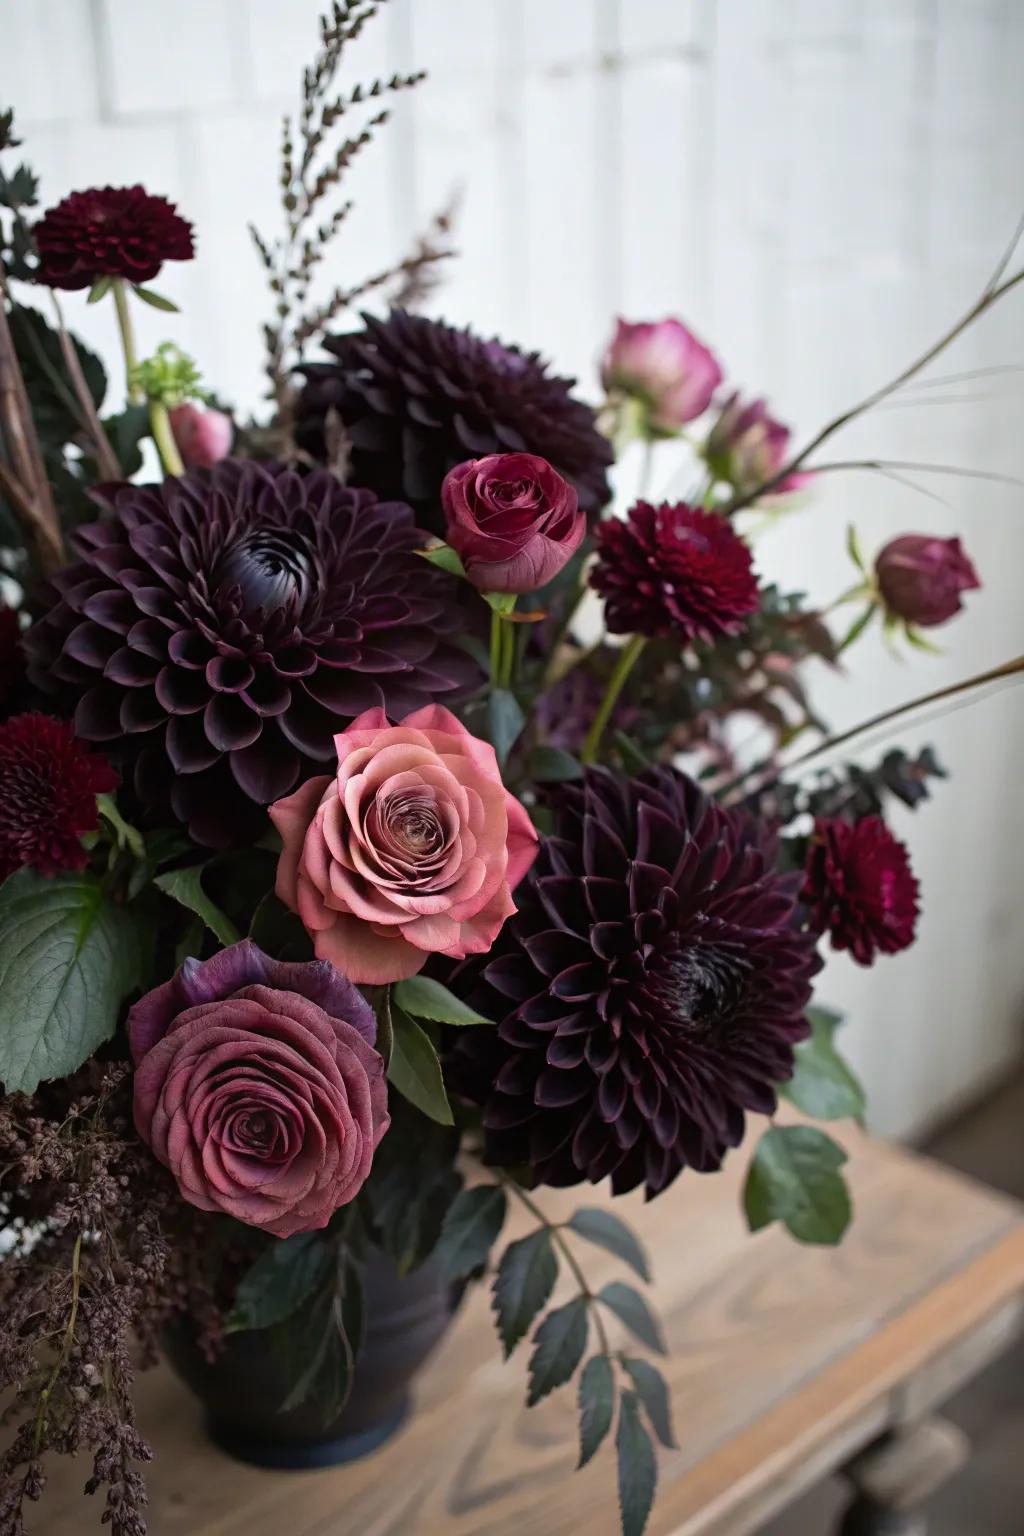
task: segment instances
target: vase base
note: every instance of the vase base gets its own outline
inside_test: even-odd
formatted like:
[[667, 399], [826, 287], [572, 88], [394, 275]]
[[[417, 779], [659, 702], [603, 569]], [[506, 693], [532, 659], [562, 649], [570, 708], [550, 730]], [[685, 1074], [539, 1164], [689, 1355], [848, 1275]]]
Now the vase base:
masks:
[[404, 1422], [409, 1410], [409, 1399], [404, 1399], [388, 1417], [367, 1428], [329, 1439], [300, 1443], [274, 1442], [242, 1436], [212, 1422], [207, 1425], [209, 1437], [219, 1448], [235, 1459], [251, 1465], [268, 1469], [295, 1471], [321, 1469], [342, 1465], [369, 1455], [393, 1436]]

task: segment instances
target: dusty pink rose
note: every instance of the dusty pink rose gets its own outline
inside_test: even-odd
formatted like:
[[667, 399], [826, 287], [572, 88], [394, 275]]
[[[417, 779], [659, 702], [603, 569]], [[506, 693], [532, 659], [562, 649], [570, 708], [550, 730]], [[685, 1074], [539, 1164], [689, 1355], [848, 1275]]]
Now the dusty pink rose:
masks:
[[214, 409], [207, 409], [188, 401], [169, 412], [173, 435], [186, 468], [210, 468], [229, 454], [233, 440], [233, 425], [229, 415]]
[[945, 623], [962, 609], [961, 593], [981, 587], [977, 572], [958, 539], [907, 533], [887, 543], [877, 556], [875, 570], [878, 586], [888, 612], [910, 624], [931, 627]]
[[615, 334], [602, 360], [602, 382], [609, 394], [629, 397], [643, 404], [646, 426], [656, 434], [672, 434], [704, 413], [722, 380], [722, 369], [711, 351], [678, 320], [671, 318], [656, 322], [630, 323], [619, 318]]
[[336, 776], [314, 778], [269, 809], [284, 842], [277, 878], [277, 895], [299, 915], [313, 939], [316, 953], [360, 983], [381, 983], [407, 978], [420, 970], [433, 952], [455, 959], [489, 951], [506, 918], [516, 911], [511, 893], [534, 860], [538, 837], [522, 805], [504, 789], [493, 748], [475, 737], [445, 708], [429, 705], [392, 726], [381, 708], [367, 711], [335, 739], [339, 763]]
[[139, 1135], [174, 1176], [185, 1200], [202, 1210], [223, 1213], [281, 1238], [326, 1226], [335, 1210], [354, 1199], [370, 1171], [374, 1150], [389, 1125], [384, 1061], [374, 1047], [376, 1025], [372, 1010], [349, 980], [321, 961], [287, 965], [270, 959], [248, 940], [201, 963], [190, 959], [172, 980], [143, 997], [129, 1015], [129, 1036], [135, 1061], [134, 1118]]
[[[779, 473], [790, 456], [791, 430], [771, 415], [764, 399], [745, 401], [735, 391], [724, 403], [707, 439], [704, 452], [708, 465], [716, 476], [732, 485], [742, 495], [752, 493]], [[795, 471], [777, 482], [766, 495], [778, 497], [795, 493], [806, 487], [814, 478], [813, 471]]]
[[447, 524], [447, 540], [459, 555], [471, 582], [484, 592], [533, 593], [552, 579], [565, 565], [582, 542], [587, 524], [574, 489], [543, 457], [519, 452], [490, 455], [460, 464], [447, 473], [441, 493]]

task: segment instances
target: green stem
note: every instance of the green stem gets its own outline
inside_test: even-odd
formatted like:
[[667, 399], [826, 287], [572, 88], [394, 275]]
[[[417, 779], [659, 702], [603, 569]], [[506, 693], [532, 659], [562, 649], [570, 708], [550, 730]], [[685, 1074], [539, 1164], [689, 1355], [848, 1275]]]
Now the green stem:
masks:
[[507, 1189], [513, 1193], [530, 1213], [548, 1232], [561, 1253], [576, 1282], [592, 1316], [602, 1353], [610, 1358], [613, 1356], [597, 1296], [590, 1286], [579, 1263], [557, 1224], [552, 1221], [525, 1190], [500, 1169], [495, 1169], [498, 1176]]
[[127, 399], [132, 404], [141, 404], [145, 400], [140, 386], [135, 380], [135, 374], [138, 364], [138, 359], [133, 326], [128, 303], [127, 288], [123, 278], [113, 278], [112, 287], [126, 368], [127, 380]]
[[492, 609], [490, 637], [490, 675], [492, 688], [497, 688], [501, 686], [501, 677], [503, 653], [503, 640], [501, 615], [496, 611]]
[[583, 764], [591, 764], [596, 760], [605, 728], [627, 679], [646, 644], [647, 637], [635, 634], [622, 649], [600, 706], [591, 725], [581, 756]]
[[174, 438], [167, 407], [161, 401], [151, 400], [149, 406], [151, 429], [166, 475], [181, 476], [184, 472], [184, 465]]

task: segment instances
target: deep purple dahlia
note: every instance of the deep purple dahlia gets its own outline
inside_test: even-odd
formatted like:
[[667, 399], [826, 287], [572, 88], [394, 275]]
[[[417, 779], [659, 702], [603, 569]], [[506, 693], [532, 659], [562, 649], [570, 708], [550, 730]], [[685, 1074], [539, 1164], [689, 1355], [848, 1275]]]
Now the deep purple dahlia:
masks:
[[147, 193], [141, 185], [124, 188], [97, 188], [73, 193], [45, 213], [33, 232], [40, 259], [39, 281], [53, 288], [74, 290], [92, 286], [102, 276], [120, 277], [135, 285], [155, 279], [165, 261], [192, 259], [194, 252], [191, 226], [167, 199]]
[[582, 510], [592, 517], [610, 498], [606, 471], [613, 458], [612, 447], [596, 427], [593, 410], [570, 393], [573, 381], [549, 375], [539, 356], [398, 309], [385, 319], [364, 315], [365, 329], [324, 340], [335, 361], [308, 365], [303, 369], [307, 382], [299, 402], [297, 430], [301, 445], [316, 457], [323, 457], [325, 417], [335, 408], [351, 442], [353, 478], [382, 496], [410, 501], [424, 526], [441, 537], [446, 533], [439, 493], [446, 474], [459, 463], [497, 453], [528, 452], [546, 459], [576, 489]]
[[506, 924], [491, 954], [459, 968], [454, 985], [498, 1027], [460, 1031], [451, 1064], [454, 1084], [483, 1107], [487, 1159], [504, 1166], [528, 1164], [540, 1181], [563, 1186], [610, 1175], [615, 1193], [644, 1184], [650, 1197], [664, 1189], [685, 1166], [711, 1172], [744, 1134], [745, 1111], [772, 1112], [778, 1086], [793, 1073], [793, 1044], [808, 1033], [804, 1013], [820, 961], [797, 904], [801, 876], [779, 873], [773, 840], [748, 816], [716, 806], [690, 779], [670, 768], [652, 768], [636, 779], [624, 780], [603, 769], [590, 769], [583, 783], [561, 789], [555, 803], [555, 832], [543, 842], [534, 868], [515, 893], [519, 914]]
[[475, 664], [450, 641], [461, 622], [454, 581], [414, 553], [423, 541], [409, 508], [342, 485], [325, 471], [302, 477], [281, 466], [225, 460], [213, 468], [156, 485], [107, 487], [108, 518], [76, 531], [80, 559], [54, 578], [50, 610], [25, 639], [33, 681], [75, 710], [76, 731], [88, 741], [110, 741], [134, 763], [135, 790], [145, 805], [169, 805], [198, 841], [219, 847], [260, 827], [260, 808], [288, 793], [315, 764], [331, 760], [334, 734], [365, 709], [381, 705], [394, 719], [452, 693], [475, 676]]

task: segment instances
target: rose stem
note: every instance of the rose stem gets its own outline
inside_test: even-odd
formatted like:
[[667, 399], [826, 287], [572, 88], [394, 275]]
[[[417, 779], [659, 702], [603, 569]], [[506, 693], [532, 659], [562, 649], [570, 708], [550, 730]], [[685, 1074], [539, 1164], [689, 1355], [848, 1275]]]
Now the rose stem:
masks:
[[591, 764], [596, 760], [604, 731], [620, 694], [628, 677], [646, 644], [647, 636], [634, 635], [622, 649], [603, 698], [592, 723], [581, 756], [583, 764]]
[[128, 305], [127, 293], [124, 279], [115, 277], [111, 284], [117, 315], [126, 369], [127, 383], [127, 397], [130, 404], [140, 404], [144, 402], [144, 396], [140, 385], [135, 376], [138, 360], [133, 325]]

